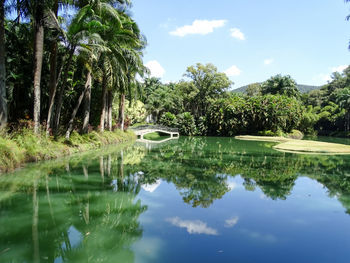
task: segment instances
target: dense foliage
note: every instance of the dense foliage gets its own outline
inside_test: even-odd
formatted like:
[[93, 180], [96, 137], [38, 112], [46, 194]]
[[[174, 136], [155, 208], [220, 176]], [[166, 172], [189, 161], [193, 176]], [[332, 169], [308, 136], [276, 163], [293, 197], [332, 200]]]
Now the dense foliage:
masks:
[[[146, 44], [145, 39], [136, 23], [130, 16], [130, 1], [125, 0], [62, 1], [58, 0], [32, 1], [23, 0], [17, 1], [0, 1], [0, 15], [5, 16], [1, 19], [0, 32], [0, 49], [7, 52], [0, 52], [0, 80], [5, 73], [6, 82], [1, 82], [0, 93], [0, 127], [4, 127], [9, 123], [10, 130], [20, 120], [25, 119], [29, 121], [33, 120], [32, 126], [36, 134], [45, 129], [47, 135], [58, 134], [65, 134], [68, 140], [74, 129], [87, 134], [95, 127], [101, 131], [118, 126], [124, 128], [125, 119], [124, 114], [127, 95], [132, 98], [137, 92], [136, 74], [142, 75], [148, 70], [143, 66], [142, 57], [142, 51]], [[117, 102], [117, 110], [112, 109]]]
[[204, 65], [199, 64], [188, 68], [184, 76], [190, 80], [182, 80], [176, 83], [162, 84], [158, 78], [145, 79], [145, 92], [148, 96], [143, 101], [148, 112], [152, 116], [154, 121], [163, 125], [178, 128], [182, 134], [193, 135], [233, 136], [243, 134], [283, 135], [294, 130], [299, 130], [306, 134], [334, 135], [349, 136], [350, 114], [350, 66], [341, 73], [333, 73], [331, 81], [319, 89], [302, 94], [298, 91], [296, 83], [290, 76], [275, 75], [262, 83], [255, 83], [247, 87], [245, 93], [233, 93], [227, 90], [231, 84], [222, 73], [218, 73], [216, 68], [210, 64]]

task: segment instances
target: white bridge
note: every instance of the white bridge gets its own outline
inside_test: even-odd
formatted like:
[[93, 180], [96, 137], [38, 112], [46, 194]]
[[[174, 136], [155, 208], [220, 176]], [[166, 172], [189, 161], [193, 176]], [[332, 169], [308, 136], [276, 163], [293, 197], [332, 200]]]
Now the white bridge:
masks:
[[[137, 135], [138, 141], [142, 141], [153, 142], [157, 143], [165, 141], [172, 139], [178, 139], [179, 137], [179, 133], [178, 129], [174, 128], [164, 127], [166, 126], [150, 125], [143, 125], [135, 128], [131, 128], [132, 131]], [[144, 139], [144, 135], [151, 133], [155, 133], [156, 132], [166, 134], [167, 134], [171, 137], [164, 140], [158, 141], [153, 141]]]

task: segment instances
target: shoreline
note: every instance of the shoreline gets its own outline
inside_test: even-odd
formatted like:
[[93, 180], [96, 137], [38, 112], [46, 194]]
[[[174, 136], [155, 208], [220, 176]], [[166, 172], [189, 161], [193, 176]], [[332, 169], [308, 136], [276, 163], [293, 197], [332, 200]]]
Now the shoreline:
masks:
[[278, 143], [277, 145], [273, 146], [273, 149], [283, 152], [295, 153], [302, 154], [311, 154], [334, 155], [350, 155], [350, 146], [344, 144], [324, 142], [308, 140], [301, 140], [282, 137], [255, 136], [246, 135], [242, 136], [235, 136], [236, 139], [243, 140], [260, 141]]
[[136, 140], [135, 134], [131, 131], [125, 131], [125, 132], [118, 130], [112, 132], [106, 131], [102, 133], [94, 131], [88, 134], [81, 135], [75, 132], [72, 135], [70, 141], [65, 141], [63, 137], [60, 137], [56, 139], [48, 138], [44, 135], [40, 136], [34, 135], [30, 130], [22, 130], [15, 135], [2, 138], [0, 138], [0, 175], [6, 173], [19, 169], [30, 163], [36, 163], [42, 161], [52, 160], [73, 155], [79, 153], [87, 152], [91, 150], [96, 150], [100, 149], [104, 146], [113, 145], [117, 145], [134, 141]]

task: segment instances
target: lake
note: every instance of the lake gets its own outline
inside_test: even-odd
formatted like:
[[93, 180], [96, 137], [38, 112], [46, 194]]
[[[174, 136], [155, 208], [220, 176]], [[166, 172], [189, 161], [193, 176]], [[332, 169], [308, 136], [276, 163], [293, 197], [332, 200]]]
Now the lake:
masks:
[[272, 149], [273, 143], [234, 140], [233, 138], [196, 138], [182, 137], [162, 144], [148, 144], [136, 143], [132, 145], [115, 146], [58, 160], [29, 165], [18, 171], [0, 176], [0, 262], [204, 262], [294, 262], [326, 262], [349, 263], [350, 256], [350, 156], [303, 155], [279, 152]]

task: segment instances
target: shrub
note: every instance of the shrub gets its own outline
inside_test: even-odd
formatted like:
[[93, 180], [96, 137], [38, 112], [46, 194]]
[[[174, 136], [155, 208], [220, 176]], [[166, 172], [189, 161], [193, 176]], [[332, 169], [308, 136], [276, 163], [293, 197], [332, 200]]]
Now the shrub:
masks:
[[167, 112], [163, 114], [160, 120], [160, 124], [168, 127], [176, 127], [177, 125], [177, 119], [175, 115], [169, 112]]
[[194, 118], [189, 112], [187, 112], [177, 115], [177, 119], [178, 119], [177, 123], [178, 123], [177, 125], [179, 129], [180, 134], [185, 135], [192, 136], [197, 134], [197, 131], [195, 123]]

